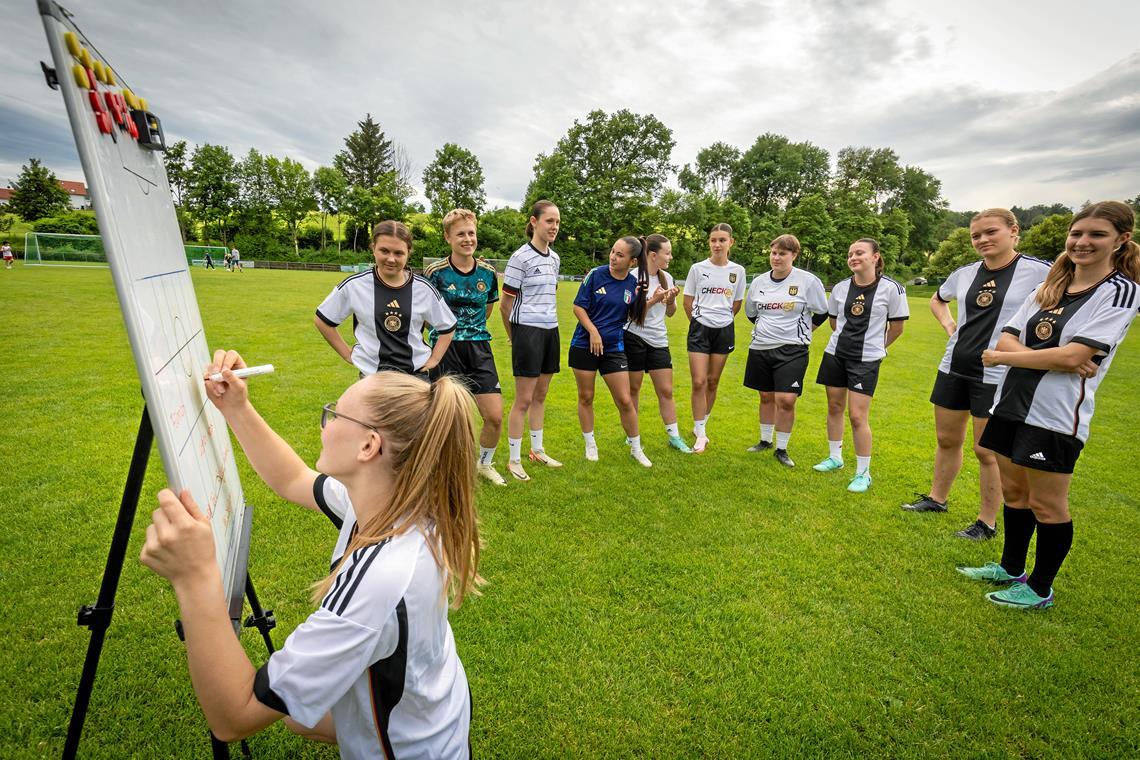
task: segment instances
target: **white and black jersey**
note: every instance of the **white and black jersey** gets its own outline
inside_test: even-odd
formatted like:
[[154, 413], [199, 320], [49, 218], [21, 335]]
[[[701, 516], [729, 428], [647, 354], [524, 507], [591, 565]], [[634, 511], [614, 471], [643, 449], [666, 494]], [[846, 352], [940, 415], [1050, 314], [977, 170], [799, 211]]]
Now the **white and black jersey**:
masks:
[[826, 352], [847, 360], [865, 362], [880, 360], [886, 356], [885, 338], [888, 322], [909, 319], [909, 307], [903, 285], [884, 275], [867, 286], [859, 286], [850, 278], [843, 280], [834, 287], [828, 301], [828, 315], [837, 320], [837, 325], [825, 349]]
[[1105, 376], [1120, 342], [1124, 339], [1140, 304], [1138, 284], [1116, 271], [1095, 286], [1079, 293], [1065, 294], [1055, 308], [1041, 309], [1032, 293], [1002, 330], [1017, 337], [1022, 344], [1035, 350], [1059, 347], [1075, 342], [1095, 349], [1097, 353], [1093, 360], [1099, 363], [1099, 371], [1092, 378], [1083, 378], [1077, 373], [1010, 367], [1000, 381], [992, 415], [1086, 440], [1093, 411], [1095, 391]]
[[770, 271], [756, 276], [748, 289], [744, 305], [746, 315], [754, 324], [750, 346], [750, 350], [770, 350], [786, 345], [809, 345], [812, 337], [812, 315], [827, 313], [827, 297], [823, 284], [817, 276], [794, 266], [784, 279], [776, 279]]
[[424, 277], [412, 272], [403, 287], [393, 288], [385, 284], [374, 269], [351, 276], [342, 281], [317, 308], [317, 316], [328, 325], [336, 327], [351, 315], [356, 342], [351, 355], [353, 365], [364, 374], [371, 374], [383, 369], [391, 369], [411, 374], [420, 370], [431, 355], [431, 350], [424, 341], [423, 330], [425, 323], [442, 335], [455, 330], [456, 319], [435, 287]]
[[[470, 692], [448, 620], [444, 573], [434, 560], [423, 531], [415, 528], [381, 543], [356, 550], [343, 565], [319, 608], [306, 619], [257, 673], [254, 695], [269, 707], [288, 714], [304, 726], [312, 727], [331, 709], [342, 758], [464, 758], [469, 756]], [[321, 474], [313, 485], [318, 506], [341, 531], [333, 556], [333, 567], [338, 563], [356, 527], [354, 511], [343, 484]]]
[[733, 303], [743, 300], [746, 287], [744, 269], [741, 265], [731, 261], [722, 266], [714, 265], [710, 259], [692, 264], [687, 276], [684, 288], [684, 295], [693, 298], [692, 311], [692, 318], [705, 326], [715, 328], [726, 327], [734, 322]]
[[[647, 309], [642, 326], [630, 319], [625, 326], [626, 330], [639, 337], [648, 345], [657, 348], [668, 348], [669, 343], [666, 325], [666, 315], [667, 307], [663, 300]], [[648, 301], [661, 290], [667, 290], [673, 287], [675, 282], [672, 276], [665, 270], [659, 270], [658, 274], [650, 275], [646, 299]], [[631, 268], [630, 274], [636, 278], [638, 274], [638, 268]], [[662, 287], [659, 276], [663, 276], [666, 284]]]
[[516, 297], [508, 320], [513, 323], [546, 329], [556, 328], [558, 324], [557, 313], [557, 285], [560, 266], [560, 256], [550, 247], [545, 255], [528, 242], [511, 255], [504, 272], [502, 292]]
[[1042, 260], [1018, 254], [1011, 262], [998, 269], [988, 269], [984, 260], [958, 268], [936, 290], [936, 297], [945, 303], [955, 300], [959, 301], [957, 326], [949, 341], [938, 371], [968, 379], [996, 385], [1005, 371], [1005, 366], [983, 367], [981, 360], [982, 351], [995, 347], [1003, 327], [1020, 307], [1028, 296], [1046, 277], [1050, 264]]

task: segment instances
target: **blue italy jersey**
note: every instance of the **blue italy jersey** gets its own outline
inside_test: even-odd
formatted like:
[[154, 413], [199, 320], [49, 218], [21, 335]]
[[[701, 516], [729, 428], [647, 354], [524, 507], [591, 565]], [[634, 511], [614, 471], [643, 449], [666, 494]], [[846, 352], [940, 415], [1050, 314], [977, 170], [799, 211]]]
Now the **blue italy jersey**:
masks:
[[[573, 305], [583, 308], [601, 335], [606, 353], [624, 351], [623, 329], [636, 293], [637, 279], [633, 274], [628, 274], [624, 280], [617, 280], [612, 276], [608, 264], [592, 269], [581, 285]], [[589, 349], [589, 335], [579, 323], [573, 334], [571, 345], [580, 348]]]
[[[462, 272], [453, 265], [450, 256], [427, 267], [424, 275], [440, 293], [457, 320], [453, 341], [489, 341], [492, 337], [486, 326], [486, 306], [499, 300], [496, 270], [485, 262], [476, 260], [474, 268], [468, 272]], [[434, 329], [429, 332], [429, 343], [434, 345], [438, 336]]]

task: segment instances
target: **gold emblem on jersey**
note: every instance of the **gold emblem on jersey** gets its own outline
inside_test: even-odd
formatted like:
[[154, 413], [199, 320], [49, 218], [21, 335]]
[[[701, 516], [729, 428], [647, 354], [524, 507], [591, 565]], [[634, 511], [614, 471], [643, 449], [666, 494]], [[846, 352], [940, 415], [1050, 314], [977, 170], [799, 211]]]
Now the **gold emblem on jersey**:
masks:
[[476, 289], [480, 292], [484, 292], [487, 287], [485, 282], [479, 279], [476, 284]]
[[865, 310], [865, 299], [863, 294], [859, 294], [851, 305], [851, 314], [854, 316], [861, 316]]
[[737, 274], [733, 272], [734, 273], [729, 273], [729, 282], [733, 284], [736, 282], [737, 278]]
[[389, 313], [385, 318], [382, 325], [390, 332], [398, 332], [402, 326], [402, 321], [399, 314]]
[[1053, 324], [1052, 320], [1044, 319], [1038, 323], [1035, 329], [1035, 334], [1038, 339], [1043, 341], [1049, 339], [1053, 333]]
[[784, 302], [782, 305], [783, 310], [789, 312], [793, 310], [795, 306], [795, 302]]
[[976, 302], [977, 306], [984, 308], [992, 304], [994, 300], [994, 294], [990, 291], [980, 291], [976, 298]]
[[799, 288], [797, 284], [789, 286], [787, 291], [789, 296], [794, 296], [798, 294]]

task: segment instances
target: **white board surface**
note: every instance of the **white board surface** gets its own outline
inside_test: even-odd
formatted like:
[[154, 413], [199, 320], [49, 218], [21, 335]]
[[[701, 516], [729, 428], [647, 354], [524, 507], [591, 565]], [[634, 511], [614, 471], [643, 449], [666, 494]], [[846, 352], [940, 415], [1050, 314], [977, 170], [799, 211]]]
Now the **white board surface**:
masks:
[[[122, 95], [126, 87], [122, 76], [81, 33], [65, 12], [49, 0], [39, 0], [38, 4], [112, 274], [142, 389], [169, 485], [176, 491], [186, 487], [209, 517], [213, 526], [218, 563], [228, 595], [240, 594], [246, 568], [237, 566], [245, 505], [227, 426], [220, 414], [206, 398], [202, 376], [210, 355], [180, 233], [161, 151], [144, 148], [120, 124], [112, 123], [112, 134], [102, 133], [89, 93], [95, 92], [106, 108], [106, 93]], [[91, 57], [113, 72], [114, 85], [102, 80], [81, 88], [72, 69], [84, 61], [71, 53], [64, 38], [70, 31]], [[161, 104], [147, 101], [150, 112], [161, 113]], [[133, 427], [134, 419], [122, 422]]]

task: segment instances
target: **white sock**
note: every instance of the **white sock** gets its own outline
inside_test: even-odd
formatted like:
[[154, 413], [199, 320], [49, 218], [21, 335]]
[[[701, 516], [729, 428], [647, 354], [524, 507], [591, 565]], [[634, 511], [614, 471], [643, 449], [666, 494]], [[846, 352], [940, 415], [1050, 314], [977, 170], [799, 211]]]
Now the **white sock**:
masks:
[[629, 444], [631, 448], [631, 451], [636, 452], [641, 451], [641, 440], [640, 435], [636, 436], [628, 437]]
[[509, 457], [510, 461], [517, 462], [521, 461], [521, 447], [522, 439], [520, 438], [516, 439], [508, 437]]
[[770, 442], [773, 440], [774, 424], [762, 424], [760, 426], [760, 435], [761, 441]]
[[843, 462], [842, 449], [843, 441], [833, 441], [829, 440], [828, 443], [829, 447], [830, 457], [840, 462]]
[[542, 428], [537, 430], [530, 430], [530, 440], [531, 450], [536, 452], [543, 451], [543, 432]]
[[497, 447], [496, 446], [488, 447], [482, 447], [481, 445], [480, 449], [479, 464], [487, 465], [491, 464]]
[[595, 435], [593, 431], [588, 432], [584, 432], [583, 435], [584, 440], [587, 447], [596, 447]]
[[777, 431], [775, 435], [776, 444], [775, 448], [778, 450], [782, 450], [786, 451], [791, 434], [790, 432], [779, 432]]
[[694, 432], [696, 436], [701, 437], [706, 437], [706, 420], [700, 420], [694, 422]]
[[869, 475], [869, 471], [871, 460], [871, 456], [867, 456], [865, 457], [856, 455], [856, 474], [860, 474], [865, 473]]
[[679, 431], [678, 422], [673, 422], [675, 423], [666, 424], [665, 428], [667, 435], [679, 437]]

